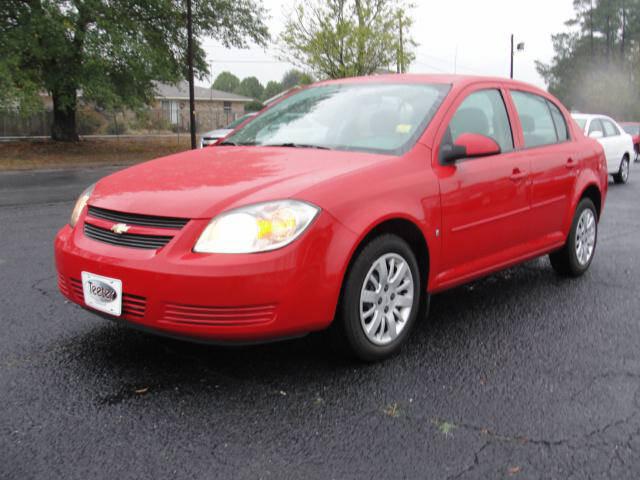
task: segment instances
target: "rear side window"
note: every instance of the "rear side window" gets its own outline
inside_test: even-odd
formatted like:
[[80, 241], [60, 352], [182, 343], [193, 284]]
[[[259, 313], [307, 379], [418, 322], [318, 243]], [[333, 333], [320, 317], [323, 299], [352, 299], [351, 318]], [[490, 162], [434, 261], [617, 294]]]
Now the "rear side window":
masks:
[[473, 133], [482, 135], [492, 138], [500, 147], [503, 153], [510, 152], [514, 149], [512, 133], [505, 103], [499, 90], [489, 89], [475, 92], [471, 94], [462, 102], [451, 121], [445, 137], [442, 143], [449, 144], [454, 144], [458, 137], [465, 133]]
[[537, 95], [518, 91], [511, 91], [512, 97], [520, 118], [524, 136], [525, 147], [530, 148], [558, 143], [558, 137], [555, 124], [547, 100]]
[[547, 100], [548, 107], [549, 106], [556, 129], [558, 140], [559, 142], [563, 142], [569, 140], [568, 128], [566, 122], [565, 118], [557, 106]]
[[604, 126], [605, 135], [608, 137], [621, 135], [617, 128], [611, 121], [602, 118], [602, 122]]
[[588, 135], [590, 135], [594, 132], [600, 132], [604, 137], [604, 128], [600, 119], [593, 119], [590, 124], [589, 129]]

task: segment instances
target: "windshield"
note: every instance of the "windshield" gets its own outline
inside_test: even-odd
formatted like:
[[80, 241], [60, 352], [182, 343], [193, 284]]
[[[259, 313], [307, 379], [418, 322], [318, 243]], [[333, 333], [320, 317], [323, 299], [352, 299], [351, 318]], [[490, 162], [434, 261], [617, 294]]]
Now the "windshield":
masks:
[[574, 118], [575, 122], [577, 123], [580, 128], [580, 129], [584, 131], [586, 126], [587, 120], [588, 119], [582, 118]]
[[283, 100], [269, 109], [228, 138], [226, 143], [241, 145], [279, 146], [321, 148], [375, 152], [399, 155], [411, 148], [431, 120], [451, 86], [440, 84], [332, 84], [306, 89]]
[[640, 126], [638, 125], [624, 125], [623, 128], [625, 132], [632, 135], [636, 135], [640, 134]]
[[247, 114], [242, 116], [230, 123], [224, 128], [228, 129], [234, 129], [250, 117], [253, 115], [251, 114]]

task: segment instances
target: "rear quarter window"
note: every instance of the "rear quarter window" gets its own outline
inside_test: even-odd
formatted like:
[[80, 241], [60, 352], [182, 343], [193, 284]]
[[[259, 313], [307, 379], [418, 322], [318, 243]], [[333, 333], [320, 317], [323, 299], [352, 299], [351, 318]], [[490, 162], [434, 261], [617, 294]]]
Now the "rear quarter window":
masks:
[[551, 112], [552, 116], [556, 129], [558, 141], [562, 142], [566, 141], [570, 139], [567, 124], [564, 116], [556, 105], [548, 101], [547, 102]]
[[[558, 143], [558, 135], [548, 102], [544, 97], [526, 92], [516, 91], [512, 91], [511, 94], [522, 125], [525, 144], [525, 148], [531, 148]], [[566, 132], [566, 123], [564, 126]]]

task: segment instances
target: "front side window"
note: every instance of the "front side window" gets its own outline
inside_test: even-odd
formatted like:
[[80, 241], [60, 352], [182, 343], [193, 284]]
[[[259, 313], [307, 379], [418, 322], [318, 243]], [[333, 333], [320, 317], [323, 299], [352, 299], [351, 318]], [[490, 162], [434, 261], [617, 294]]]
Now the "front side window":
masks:
[[604, 131], [606, 136], [609, 137], [621, 135], [617, 128], [611, 121], [604, 119], [602, 119], [602, 123], [604, 127]]
[[502, 152], [510, 152], [514, 149], [512, 132], [504, 101], [501, 94], [498, 90], [491, 89], [472, 93], [463, 101], [452, 118], [447, 131], [443, 140], [443, 145], [453, 145], [459, 136], [466, 133], [479, 134], [493, 139], [500, 147]]
[[511, 94], [522, 125], [525, 147], [530, 148], [558, 143], [558, 136], [549, 105], [546, 99], [538, 95], [517, 91], [512, 91]]
[[399, 155], [405, 152], [415, 144], [435, 114], [450, 89], [450, 85], [440, 84], [398, 84], [384, 83], [376, 84], [363, 83], [359, 84], [331, 84], [308, 88], [296, 93], [273, 106], [228, 138], [227, 142], [239, 145], [290, 146], [326, 148], [340, 150], [351, 150]]

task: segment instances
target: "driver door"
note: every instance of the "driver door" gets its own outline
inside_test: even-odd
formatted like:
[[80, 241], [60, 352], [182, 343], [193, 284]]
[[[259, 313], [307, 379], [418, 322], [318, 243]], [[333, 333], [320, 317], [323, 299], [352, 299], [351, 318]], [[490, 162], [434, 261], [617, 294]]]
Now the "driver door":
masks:
[[465, 133], [474, 133], [493, 138], [502, 149], [499, 155], [477, 158], [461, 159], [452, 164], [444, 164], [439, 160], [435, 168], [440, 184], [442, 216], [442, 268], [438, 281], [443, 286], [459, 283], [497, 268], [522, 254], [524, 245], [530, 240], [529, 218], [530, 208], [530, 167], [527, 155], [515, 152], [514, 135], [504, 99], [503, 93], [499, 88], [472, 91], [459, 103], [441, 135], [439, 151], [454, 143], [457, 137]]

